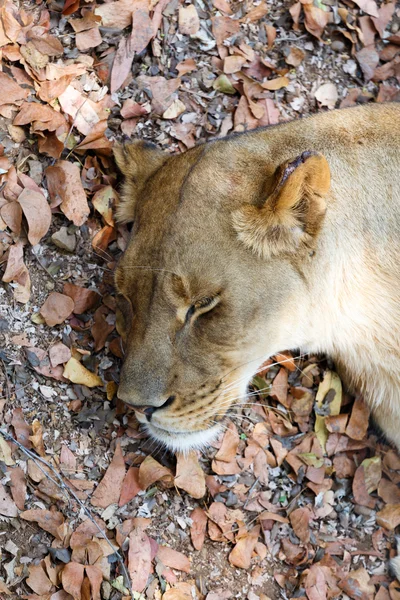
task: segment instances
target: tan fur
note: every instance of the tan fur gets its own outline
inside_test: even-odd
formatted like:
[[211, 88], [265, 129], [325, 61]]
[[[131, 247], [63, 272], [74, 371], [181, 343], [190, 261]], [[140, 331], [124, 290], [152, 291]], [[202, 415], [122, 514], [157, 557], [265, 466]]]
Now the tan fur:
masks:
[[185, 448], [206, 443], [232, 405], [244, 398], [247, 384], [265, 358], [288, 348], [327, 353], [335, 360], [350, 385], [364, 394], [380, 426], [394, 443], [400, 448], [400, 232], [400, 105], [373, 105], [324, 113], [314, 117], [230, 137], [204, 145], [172, 157], [140, 143], [117, 150], [117, 161], [126, 176], [124, 197], [118, 212], [123, 221], [134, 221], [132, 239], [117, 269], [116, 280], [128, 331], [126, 356], [118, 396], [133, 406], [160, 407], [151, 415], [150, 433], [173, 448]]

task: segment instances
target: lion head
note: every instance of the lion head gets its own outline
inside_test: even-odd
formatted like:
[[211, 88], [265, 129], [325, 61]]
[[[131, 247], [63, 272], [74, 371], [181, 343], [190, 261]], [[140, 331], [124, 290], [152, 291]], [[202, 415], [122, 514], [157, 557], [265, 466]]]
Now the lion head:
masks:
[[324, 216], [330, 177], [327, 161], [321, 154], [299, 147], [297, 155], [276, 140], [272, 144], [266, 131], [240, 135], [198, 146], [180, 155], [170, 155], [143, 141], [117, 147], [115, 153], [117, 163], [126, 179], [117, 215], [120, 222], [133, 222], [130, 242], [117, 267], [115, 278], [119, 306], [122, 316], [126, 352], [117, 396], [135, 409], [140, 422], [144, 423], [152, 436], [173, 450], [204, 446], [219, 432], [229, 410], [244, 399], [249, 381], [266, 358], [283, 349], [293, 347], [303, 334], [296, 330], [298, 319], [298, 296], [306, 291], [305, 271], [311, 258]]

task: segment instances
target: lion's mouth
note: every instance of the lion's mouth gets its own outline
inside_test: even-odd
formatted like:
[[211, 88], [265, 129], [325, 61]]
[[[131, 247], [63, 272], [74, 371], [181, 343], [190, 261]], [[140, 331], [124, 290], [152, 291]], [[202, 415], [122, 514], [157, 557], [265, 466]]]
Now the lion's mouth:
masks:
[[151, 437], [163, 444], [173, 452], [184, 451], [188, 451], [194, 449], [203, 449], [208, 447], [213, 440], [217, 437], [221, 430], [221, 425], [218, 424], [210, 428], [193, 432], [189, 431], [169, 431], [151, 423], [146, 423], [146, 428]]

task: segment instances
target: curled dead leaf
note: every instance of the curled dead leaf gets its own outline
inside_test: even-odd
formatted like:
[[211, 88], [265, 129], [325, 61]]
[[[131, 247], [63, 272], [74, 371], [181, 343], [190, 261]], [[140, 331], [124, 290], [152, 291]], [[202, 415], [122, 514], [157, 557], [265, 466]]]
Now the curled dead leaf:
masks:
[[43, 316], [47, 325], [52, 326], [63, 323], [71, 314], [74, 309], [74, 301], [68, 296], [55, 292], [51, 292], [42, 306], [39, 313]]

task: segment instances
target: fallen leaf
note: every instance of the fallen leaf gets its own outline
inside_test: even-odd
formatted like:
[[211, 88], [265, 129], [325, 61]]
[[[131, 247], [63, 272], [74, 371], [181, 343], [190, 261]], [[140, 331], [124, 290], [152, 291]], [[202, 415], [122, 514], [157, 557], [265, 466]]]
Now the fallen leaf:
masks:
[[88, 98], [84, 96], [70, 84], [63, 93], [57, 96], [63, 111], [73, 119], [74, 126], [84, 135], [88, 135], [96, 124], [102, 119], [101, 108]]
[[241, 22], [248, 23], [255, 23], [264, 17], [268, 12], [268, 7], [266, 3], [262, 1], [258, 6], [254, 6], [241, 20]]
[[89, 289], [78, 286], [68, 282], [63, 285], [63, 294], [64, 294], [72, 299], [74, 304], [73, 312], [78, 315], [83, 314], [91, 310], [100, 302], [101, 298], [100, 294], [94, 290]]
[[61, 364], [68, 362], [71, 357], [71, 350], [65, 345], [59, 342], [50, 347], [49, 352], [49, 357], [52, 367], [55, 367]]
[[163, 114], [161, 118], [168, 119], [174, 119], [181, 115], [182, 113], [186, 111], [186, 107], [184, 103], [180, 100], [179, 99], [175, 99], [172, 103], [166, 110]]
[[135, 4], [134, 0], [118, 0], [116, 1], [102, 4], [96, 7], [94, 11], [95, 14], [101, 17], [103, 27], [119, 29], [124, 29], [132, 24], [132, 14]]
[[43, 457], [46, 455], [43, 438], [43, 427], [38, 419], [34, 419], [31, 426], [32, 430], [32, 435], [29, 436], [29, 439], [32, 443], [33, 447], [40, 456]]
[[11, 246], [9, 250], [7, 265], [2, 281], [7, 282], [13, 281], [17, 284], [14, 290], [14, 296], [17, 302], [24, 303], [28, 302], [30, 297], [31, 282], [28, 270], [23, 259], [23, 242], [19, 240]]
[[92, 199], [92, 203], [95, 208], [102, 216], [106, 224], [113, 227], [114, 223], [113, 212], [118, 202], [118, 195], [114, 189], [110, 186], [106, 186], [96, 192]]
[[224, 434], [221, 446], [215, 456], [215, 459], [228, 463], [232, 461], [236, 456], [237, 451], [240, 439], [238, 434], [237, 429], [234, 423], [230, 421]]
[[296, 509], [290, 513], [290, 522], [296, 535], [300, 540], [302, 542], [306, 544], [310, 541], [310, 517], [311, 517], [309, 509], [305, 507], [301, 507]]
[[139, 484], [139, 469], [135, 467], [130, 467], [127, 472], [123, 481], [120, 498], [119, 499], [119, 506], [122, 507], [133, 499], [142, 489]]
[[97, 375], [85, 368], [78, 360], [73, 357], [72, 356], [65, 365], [63, 373], [63, 377], [64, 377], [72, 382], [90, 387], [102, 386], [103, 382], [101, 378]]
[[[91, 600], [101, 600], [101, 587], [103, 580], [103, 573], [100, 567], [96, 565], [85, 565], [85, 571], [89, 580], [90, 584]], [[101, 556], [103, 555], [100, 548]]]
[[308, 571], [307, 576], [305, 580], [305, 589], [309, 600], [327, 600], [327, 595], [328, 589], [325, 576], [324, 568], [317, 564], [313, 564]]
[[268, 49], [272, 48], [276, 39], [277, 34], [277, 30], [276, 29], [273, 25], [265, 24], [264, 24], [267, 36], [267, 45]]
[[216, 16], [211, 19], [212, 25], [212, 32], [218, 46], [222, 46], [225, 40], [235, 34], [239, 33], [240, 27], [240, 21], [234, 20], [227, 16]]
[[366, 13], [372, 16], [377, 18], [379, 17], [378, 8], [376, 3], [375, 0], [353, 0], [355, 4], [356, 4]]
[[3, 72], [0, 72], [0, 105], [5, 104], [13, 104], [26, 99], [29, 95], [30, 91], [21, 87], [10, 77]]
[[26, 480], [24, 472], [20, 467], [15, 467], [9, 470], [10, 479], [11, 487], [11, 494], [14, 501], [16, 505], [19, 510], [23, 511], [25, 507], [26, 490], [27, 490]]
[[330, 109], [335, 108], [336, 103], [338, 99], [338, 92], [335, 84], [331, 83], [327, 83], [322, 85], [317, 89], [315, 93], [315, 97], [322, 106], [326, 106]]
[[67, 218], [71, 220], [76, 226], [80, 226], [86, 221], [90, 211], [87, 201], [85, 192], [82, 185], [79, 167], [74, 163], [62, 160], [58, 160], [55, 165], [47, 168], [45, 172], [50, 196], [56, 206], [60, 203], [60, 208]]
[[171, 470], [163, 466], [159, 463], [151, 456], [147, 456], [141, 464], [139, 468], [139, 484], [142, 489], [146, 490], [149, 486], [158, 481], [161, 481], [167, 485], [171, 485], [173, 481], [173, 476]]
[[200, 27], [200, 22], [196, 7], [192, 4], [187, 5], [179, 7], [179, 30], [181, 34], [186, 35], [192, 35], [196, 34]]
[[61, 573], [61, 579], [62, 585], [65, 591], [72, 596], [74, 600], [83, 600], [81, 593], [82, 586], [84, 577], [84, 566], [75, 562], [71, 562], [66, 564]]
[[53, 131], [67, 129], [67, 123], [63, 115], [51, 108], [50, 106], [33, 102], [24, 102], [19, 112], [13, 121], [13, 125], [20, 126], [31, 124], [31, 130], [34, 132], [49, 131]]
[[18, 517], [18, 510], [16, 505], [14, 501], [8, 493], [5, 487], [0, 483], [0, 515], [7, 517]]
[[21, 408], [14, 408], [13, 413], [11, 424], [13, 426], [16, 438], [18, 442], [28, 449], [32, 447], [29, 437], [31, 434], [31, 428], [26, 422], [24, 418], [23, 411]]
[[94, 317], [94, 324], [91, 329], [92, 336], [95, 342], [95, 350], [96, 352], [102, 349], [105, 345], [108, 335], [114, 330], [115, 326], [114, 322], [109, 322], [107, 317], [108, 317], [110, 311], [105, 305], [101, 305], [95, 312]]
[[353, 407], [351, 415], [346, 429], [346, 433], [351, 439], [356, 440], [363, 440], [365, 437], [368, 429], [369, 421], [369, 408], [361, 397], [357, 397], [355, 401]]
[[400, 504], [388, 504], [380, 511], [376, 515], [376, 521], [378, 525], [390, 531], [394, 530], [400, 523]]
[[310, 34], [316, 37], [320, 40], [326, 26], [330, 20], [330, 13], [315, 5], [311, 2], [302, 4], [304, 12], [305, 18], [305, 22], [304, 20], [305, 27]]
[[202, 549], [205, 539], [207, 523], [207, 516], [204, 510], [197, 506], [192, 512], [190, 516], [192, 521], [192, 525], [190, 531], [191, 538], [194, 548], [198, 551]]
[[163, 565], [186, 573], [190, 573], [190, 561], [184, 554], [166, 546], [159, 546], [157, 553], [157, 558], [161, 561]]
[[75, 41], [76, 41], [76, 47], [82, 52], [95, 47], [99, 46], [103, 41], [98, 27], [93, 27], [91, 29], [77, 33]]
[[151, 571], [151, 547], [149, 538], [143, 530], [139, 528], [132, 531], [129, 536], [128, 567], [128, 571], [130, 576], [132, 588], [137, 592], [141, 592], [145, 589], [149, 575]]
[[64, 518], [61, 512], [40, 509], [31, 509], [24, 512], [20, 513], [20, 517], [25, 520], [32, 522], [36, 522], [40, 528], [48, 532], [52, 535], [57, 539], [61, 539], [60, 537], [59, 530], [60, 526], [64, 524]]
[[300, 65], [303, 60], [305, 56], [305, 52], [302, 49], [295, 46], [291, 46], [288, 54], [285, 58], [286, 63], [292, 66], [296, 67]]
[[71, 314], [74, 309], [74, 302], [69, 296], [56, 292], [51, 292], [42, 306], [39, 313], [43, 316], [47, 325], [52, 326], [63, 323]]
[[252, 554], [256, 545], [260, 531], [260, 526], [258, 525], [250, 530], [247, 534], [239, 539], [229, 555], [229, 562], [234, 566], [239, 568], [248, 569], [250, 568]]
[[96, 507], [105, 508], [111, 504], [118, 503], [121, 493], [122, 486], [125, 476], [125, 463], [120, 444], [117, 444], [113, 458], [106, 472], [91, 498], [91, 504]]
[[50, 34], [43, 34], [39, 36], [31, 35], [30, 40], [36, 49], [42, 54], [53, 57], [57, 57], [62, 56], [64, 52], [64, 48], [62, 44], [59, 39], [55, 36]]
[[364, 76], [365, 81], [370, 81], [374, 75], [375, 70], [379, 63], [379, 55], [377, 51], [372, 47], [367, 47], [362, 49], [356, 53], [356, 57], [359, 63]]
[[[180, 76], [184, 75], [197, 69], [197, 65], [194, 59], [193, 58], [189, 58], [179, 62], [176, 66], [176, 68]], [[122, 110], [121, 113], [122, 115]]]
[[[340, 379], [337, 374], [332, 371], [327, 371], [324, 376], [323, 380], [319, 386], [316, 397], [316, 403], [321, 410], [324, 404], [327, 405], [325, 409], [327, 416], [335, 416], [341, 413], [340, 412], [342, 397], [342, 387]], [[319, 414], [316, 414], [315, 425], [315, 432], [324, 452], [328, 436], [328, 431], [325, 422], [325, 417]]]
[[26, 582], [33, 591], [39, 595], [43, 595], [47, 594], [53, 590], [53, 585], [46, 573], [44, 568], [41, 563], [37, 565], [30, 565], [28, 568], [29, 572], [29, 576], [27, 577]]
[[375, 593], [375, 587], [370, 581], [370, 577], [366, 569], [362, 567], [354, 571], [350, 571], [343, 579], [339, 581], [338, 585], [348, 596], [354, 600], [373, 600]]
[[181, 84], [181, 79], [179, 78], [166, 80], [164, 77], [160, 76], [148, 77], [150, 76], [141, 75], [136, 80], [142, 90], [150, 89], [151, 95], [151, 101], [152, 111], [157, 115], [162, 115], [172, 103], [174, 99], [173, 96], [174, 92], [178, 89]]
[[400, 504], [400, 488], [395, 484], [387, 479], [382, 478], [378, 485], [378, 494], [383, 500], [387, 504]]
[[395, 2], [390, 2], [383, 4], [379, 7], [378, 12], [378, 17], [372, 14], [372, 20], [376, 29], [378, 32], [381, 39], [383, 39], [386, 28], [390, 22], [393, 16], [396, 6]]
[[174, 482], [177, 487], [184, 490], [194, 498], [198, 499], [203, 497], [206, 493], [205, 474], [199, 462], [197, 454], [194, 450], [186, 453], [177, 453], [177, 459], [176, 474]]

